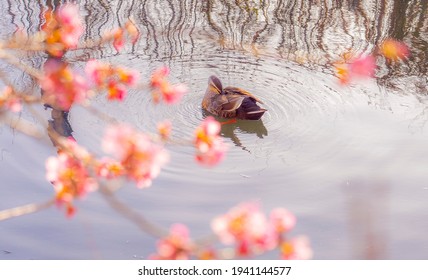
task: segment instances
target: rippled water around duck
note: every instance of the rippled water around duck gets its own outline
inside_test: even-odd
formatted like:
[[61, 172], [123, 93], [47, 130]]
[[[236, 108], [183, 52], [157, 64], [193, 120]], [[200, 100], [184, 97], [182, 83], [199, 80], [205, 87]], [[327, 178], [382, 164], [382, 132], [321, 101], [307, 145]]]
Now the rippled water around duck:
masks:
[[[211, 169], [201, 167], [194, 161], [192, 145], [170, 144], [171, 161], [151, 188], [141, 191], [132, 187], [121, 189], [118, 196], [156, 223], [168, 227], [173, 221], [188, 224], [194, 236], [203, 236], [209, 233], [209, 220], [242, 201], [259, 201], [266, 212], [278, 206], [287, 208], [297, 215], [298, 222], [293, 234], [309, 235], [317, 259], [387, 258], [396, 259], [423, 259], [428, 257], [428, 242], [426, 237], [428, 204], [428, 151], [426, 125], [427, 84], [426, 75], [427, 17], [417, 13], [427, 1], [414, 1], [405, 7], [410, 19], [402, 26], [392, 20], [400, 3], [394, 5], [365, 1], [356, 6], [346, 1], [341, 5], [328, 2], [310, 5], [305, 1], [271, 1], [255, 4], [251, 1], [238, 1], [242, 6], [223, 1], [207, 1], [201, 4], [190, 1], [113, 1], [107, 7], [88, 0], [81, 8], [86, 18], [87, 36], [95, 36], [132, 15], [141, 28], [143, 36], [140, 43], [119, 55], [112, 49], [82, 51], [68, 57], [77, 64], [92, 56], [138, 69], [144, 78], [163, 63], [170, 67], [173, 81], [187, 83], [189, 92], [177, 106], [152, 105], [150, 96], [133, 90], [123, 103], [110, 103], [99, 97], [94, 101], [97, 107], [119, 120], [128, 122], [144, 130], [153, 131], [160, 120], [169, 119], [173, 122], [173, 139], [191, 139], [194, 128], [206, 117], [199, 106], [210, 75], [215, 74], [227, 85], [243, 87], [263, 100], [268, 111], [260, 121], [240, 121], [222, 126], [222, 135], [230, 147], [226, 159], [221, 165]], [[0, 258], [37, 259], [103, 258], [110, 259], [146, 258], [154, 249], [154, 239], [143, 234], [133, 225], [109, 208], [96, 193], [78, 204], [79, 214], [69, 221], [55, 208], [0, 223]], [[2, 156], [0, 174], [3, 182], [0, 187], [1, 209], [43, 200], [52, 194], [52, 186], [44, 180], [44, 160], [55, 152], [54, 148], [33, 141], [2, 126], [1, 133]], [[413, 57], [405, 66], [390, 67], [381, 60], [377, 79], [357, 82], [345, 87], [338, 84], [330, 65], [341, 53], [350, 49], [360, 52], [371, 52], [379, 41], [393, 35], [404, 40], [412, 47]], [[70, 122], [79, 143], [94, 151], [99, 151], [98, 141], [106, 124], [78, 106], [71, 110]], [[15, 25], [34, 30], [38, 26], [28, 24], [41, 7], [35, 5], [10, 4], [2, 11], [9, 11], [2, 21], [11, 31]], [[26, 11], [28, 17], [16, 17], [19, 11]], [[40, 108], [41, 114], [49, 115]]]

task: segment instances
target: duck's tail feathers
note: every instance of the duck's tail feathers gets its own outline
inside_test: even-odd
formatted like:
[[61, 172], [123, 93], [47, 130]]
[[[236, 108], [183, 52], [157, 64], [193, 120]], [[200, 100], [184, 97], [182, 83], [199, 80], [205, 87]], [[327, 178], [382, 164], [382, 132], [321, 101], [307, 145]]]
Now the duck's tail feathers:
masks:
[[246, 115], [245, 119], [250, 120], [259, 120], [267, 110], [265, 109], [261, 109], [256, 111], [247, 112]]
[[252, 120], [259, 120], [267, 110], [259, 107], [251, 98], [245, 98], [240, 107], [237, 111], [237, 117], [241, 119]]

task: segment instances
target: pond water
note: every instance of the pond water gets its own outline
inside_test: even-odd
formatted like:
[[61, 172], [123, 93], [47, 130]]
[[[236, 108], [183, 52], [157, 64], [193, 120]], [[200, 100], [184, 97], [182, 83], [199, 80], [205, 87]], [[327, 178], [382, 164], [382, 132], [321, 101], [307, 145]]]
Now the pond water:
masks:
[[[167, 144], [172, 159], [150, 188], [138, 191], [131, 183], [117, 192], [118, 198], [156, 224], [168, 228], [174, 221], [189, 225], [193, 238], [210, 235], [209, 221], [242, 201], [259, 201], [266, 213], [276, 207], [285, 207], [297, 216], [297, 226], [290, 235], [306, 234], [310, 239], [315, 259], [428, 259], [428, 135], [426, 130], [428, 96], [427, 65], [428, 26], [427, 1], [306, 1], [302, 0], [254, 1], [177, 1], [124, 1], [81, 1], [80, 8], [86, 24], [86, 38], [96, 37], [133, 17], [143, 35], [136, 45], [118, 53], [111, 47], [72, 52], [66, 57], [77, 65], [92, 57], [135, 68], [145, 77], [164, 64], [171, 68], [171, 80], [188, 84], [189, 90], [180, 104], [174, 106], [152, 105], [150, 93], [133, 90], [123, 103], [110, 103], [100, 96], [93, 101], [96, 107], [120, 121], [128, 122], [142, 130], [155, 131], [158, 120], [169, 119], [173, 122], [172, 138], [181, 140], [191, 138], [195, 127], [206, 117], [200, 105], [210, 75], [216, 74], [226, 85], [243, 87], [264, 101], [267, 111], [261, 121], [240, 121], [222, 126], [222, 136], [230, 147], [225, 161], [213, 168], [200, 167], [194, 160], [194, 148], [190, 145]], [[155, 251], [156, 239], [140, 231], [137, 226], [113, 210], [99, 193], [94, 193], [77, 203], [78, 213], [71, 219], [64, 218], [63, 212], [54, 207], [32, 214], [0, 222], [0, 259], [143, 259]], [[4, 125], [0, 129], [0, 210], [49, 199], [53, 194], [52, 185], [45, 180], [44, 161], [55, 152], [55, 148], [43, 141], [36, 141]], [[376, 79], [358, 81], [344, 87], [337, 82], [332, 65], [345, 52], [372, 53], [379, 43], [390, 37], [404, 41], [410, 48], [413, 56], [406, 62], [391, 64], [379, 57]], [[1, 5], [2, 39], [19, 27], [32, 32], [39, 30], [39, 12], [48, 5], [59, 6], [58, 1], [19, 3], [4, 1]], [[100, 152], [99, 142], [107, 123], [77, 105], [70, 111], [70, 122], [77, 142], [95, 153]], [[9, 71], [14, 82], [25, 87], [34, 87], [26, 76], [1, 63], [1, 71]], [[27, 110], [19, 116], [36, 124], [38, 120]], [[34, 107], [46, 123], [50, 112]], [[37, 66], [42, 58], [22, 58]], [[277, 251], [261, 257], [278, 258]]]

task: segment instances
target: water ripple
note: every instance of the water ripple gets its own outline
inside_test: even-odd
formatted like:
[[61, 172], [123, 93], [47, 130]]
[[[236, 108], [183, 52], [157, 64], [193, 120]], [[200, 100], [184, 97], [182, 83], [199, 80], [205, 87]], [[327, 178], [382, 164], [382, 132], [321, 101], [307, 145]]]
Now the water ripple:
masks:
[[[184, 56], [177, 57], [167, 65], [171, 68], [171, 80], [175, 82], [183, 82], [188, 85], [189, 91], [178, 105], [154, 105], [148, 92], [132, 92], [125, 103], [129, 111], [120, 113], [131, 115], [127, 119], [131, 121], [134, 117], [137, 126], [144, 130], [155, 131], [158, 122], [167, 119], [173, 123], [172, 138], [178, 143], [190, 144], [194, 130], [206, 116], [201, 107], [201, 101], [207, 85], [208, 77], [213, 74], [221, 78], [224, 86], [238, 86], [250, 91], [264, 102], [262, 106], [268, 109], [261, 121], [244, 121], [240, 120], [236, 123], [223, 125], [221, 134], [230, 145], [227, 160], [229, 170], [241, 174], [253, 173], [264, 169], [272, 158], [290, 158], [290, 148], [298, 146], [305, 147], [309, 140], [323, 133], [323, 129], [311, 122], [321, 118], [333, 119], [337, 117], [338, 108], [345, 102], [339, 94], [339, 90], [333, 77], [307, 69], [297, 64], [268, 57], [251, 57], [236, 51], [223, 51], [211, 54]], [[193, 149], [189, 147], [172, 147], [172, 153], [175, 158], [168, 172], [176, 174], [186, 172], [189, 163], [187, 158], [193, 158]], [[160, 65], [140, 57], [132, 62], [134, 67], [152, 70]]]

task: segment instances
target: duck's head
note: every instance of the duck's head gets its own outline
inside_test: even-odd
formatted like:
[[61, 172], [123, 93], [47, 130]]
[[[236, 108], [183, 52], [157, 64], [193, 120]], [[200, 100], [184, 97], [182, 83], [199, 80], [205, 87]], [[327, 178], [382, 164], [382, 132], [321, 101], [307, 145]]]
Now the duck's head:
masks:
[[219, 93], [221, 93], [223, 90], [222, 84], [219, 78], [214, 75], [212, 75], [211, 77], [210, 75], [208, 82], [208, 86], [210, 89]]

